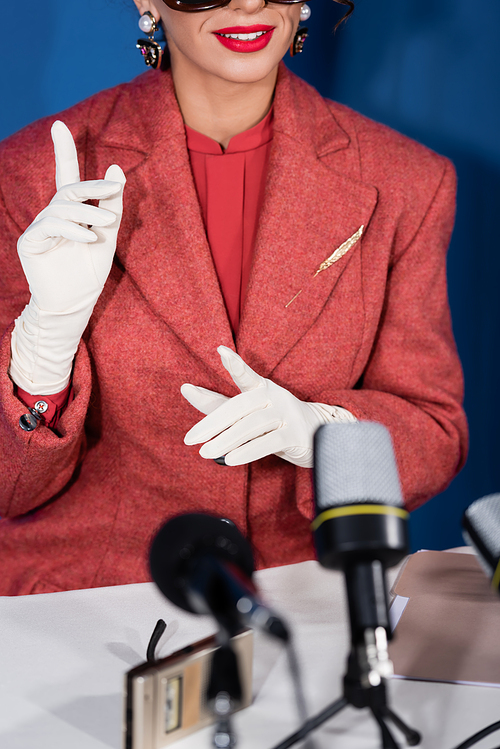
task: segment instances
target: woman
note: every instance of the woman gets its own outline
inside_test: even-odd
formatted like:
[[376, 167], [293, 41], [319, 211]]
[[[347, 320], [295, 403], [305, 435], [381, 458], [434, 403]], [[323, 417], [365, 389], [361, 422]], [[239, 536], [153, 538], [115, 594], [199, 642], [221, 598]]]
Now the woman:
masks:
[[[445, 253], [453, 223], [454, 173], [450, 163], [419, 145], [320, 96], [279, 62], [295, 38], [303, 4], [237, 0], [205, 9], [171, 0], [135, 0], [145, 29], [151, 17], [165, 28], [172, 69], [151, 71], [132, 82], [94, 96], [59, 116], [35, 123], [3, 143], [0, 156], [2, 320], [0, 445], [2, 460], [0, 544], [4, 563], [1, 593], [14, 595], [148, 580], [146, 557], [150, 537], [165, 518], [181, 512], [202, 510], [232, 518], [251, 541], [260, 567], [295, 562], [314, 557], [310, 534], [312, 435], [326, 421], [366, 419], [384, 423], [392, 434], [407, 507], [411, 510], [445, 487], [466, 459], [466, 422], [461, 406], [462, 378], [451, 330], [446, 292]], [[51, 126], [56, 158], [56, 196], [50, 134]]]

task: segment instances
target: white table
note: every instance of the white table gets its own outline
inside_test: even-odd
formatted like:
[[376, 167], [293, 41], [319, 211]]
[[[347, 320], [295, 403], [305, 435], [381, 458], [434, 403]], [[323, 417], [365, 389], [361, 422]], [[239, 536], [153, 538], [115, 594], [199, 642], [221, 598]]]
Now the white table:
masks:
[[[0, 645], [0, 747], [8, 749], [122, 749], [122, 692], [124, 672], [145, 659], [147, 643], [158, 617], [169, 623], [158, 655], [163, 656], [215, 631], [210, 619], [186, 615], [169, 604], [151, 583], [118, 587], [0, 599], [1, 640]], [[266, 601], [285, 616], [293, 629], [302, 665], [310, 713], [315, 713], [339, 696], [348, 646], [348, 628], [342, 576], [322, 569], [315, 561], [257, 572], [256, 579]], [[412, 726], [424, 733], [423, 749], [452, 749], [470, 734], [500, 718], [500, 689], [393, 680], [388, 687], [392, 706]], [[254, 705], [234, 717], [239, 749], [268, 749], [298, 727], [285, 658], [279, 646], [257, 633], [255, 640]], [[315, 734], [314, 749], [380, 749], [378, 729], [366, 710], [358, 711], [348, 707]], [[211, 729], [206, 729], [173, 745], [181, 749], [202, 749], [210, 746]], [[477, 749], [492, 749], [500, 744], [498, 733], [484, 740]]]

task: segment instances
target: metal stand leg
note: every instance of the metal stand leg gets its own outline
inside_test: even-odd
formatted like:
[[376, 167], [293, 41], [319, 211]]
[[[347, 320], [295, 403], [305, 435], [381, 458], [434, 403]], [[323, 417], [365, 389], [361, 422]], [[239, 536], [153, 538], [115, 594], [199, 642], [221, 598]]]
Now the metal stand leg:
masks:
[[288, 749], [298, 742], [302, 740], [312, 731], [321, 725], [349, 704], [346, 699], [343, 697], [337, 700], [316, 716], [310, 719], [297, 731], [289, 736], [282, 742], [274, 747], [273, 749]]
[[387, 706], [383, 710], [385, 716], [403, 733], [409, 746], [417, 746], [421, 741], [421, 734], [417, 731], [411, 728]]
[[372, 709], [372, 713], [375, 719], [379, 725], [381, 732], [382, 741], [382, 745], [383, 749], [398, 749], [398, 746], [382, 716], [378, 711]]
[[361, 670], [354, 650], [350, 655], [348, 661], [348, 667], [344, 680], [344, 696], [333, 703], [317, 715], [307, 721], [301, 729], [288, 737], [272, 749], [288, 749], [332, 717], [349, 704], [358, 709], [369, 707], [373, 716], [380, 728], [382, 740], [382, 749], [398, 749], [398, 746], [385, 720], [390, 720], [404, 735], [409, 746], [417, 746], [421, 740], [421, 735], [416, 731], [408, 727], [401, 718], [394, 713], [387, 705], [386, 685], [383, 679], [377, 686], [368, 686], [363, 682]]

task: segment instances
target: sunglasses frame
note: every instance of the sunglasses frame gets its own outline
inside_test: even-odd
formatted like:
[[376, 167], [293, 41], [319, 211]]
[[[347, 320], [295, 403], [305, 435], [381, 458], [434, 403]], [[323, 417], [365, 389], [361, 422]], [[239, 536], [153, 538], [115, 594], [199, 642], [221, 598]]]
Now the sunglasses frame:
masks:
[[[182, 0], [162, 0], [170, 9], [186, 12], [196, 12], [214, 9], [220, 7], [224, 7], [229, 4], [232, 0], [201, 0], [201, 2], [191, 3], [182, 2]], [[305, 0], [271, 0], [278, 4], [292, 4], [303, 3]]]

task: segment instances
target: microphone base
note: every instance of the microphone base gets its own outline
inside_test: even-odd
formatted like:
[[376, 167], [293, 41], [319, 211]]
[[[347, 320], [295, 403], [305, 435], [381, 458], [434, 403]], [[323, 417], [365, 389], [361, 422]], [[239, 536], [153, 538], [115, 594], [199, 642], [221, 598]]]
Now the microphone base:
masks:
[[399, 749], [386, 721], [391, 721], [405, 737], [408, 746], [417, 746], [421, 741], [421, 734], [407, 725], [403, 720], [388, 707], [387, 700], [386, 683], [383, 678], [377, 686], [364, 686], [363, 670], [359, 662], [356, 649], [353, 649], [348, 658], [348, 668], [343, 680], [344, 692], [343, 696], [327, 707], [317, 715], [309, 719], [303, 727], [276, 746], [272, 749], [288, 749], [304, 739], [311, 732], [345, 708], [346, 706], [351, 705], [357, 709], [368, 707], [379, 727], [382, 741], [382, 749]]
[[404, 735], [409, 746], [415, 746], [419, 744], [422, 736], [408, 725], [388, 707], [387, 700], [386, 682], [383, 678], [378, 685], [366, 687], [364, 681], [362, 668], [355, 649], [349, 654], [347, 671], [343, 679], [344, 695], [347, 703], [358, 709], [369, 708], [380, 727], [383, 741], [383, 747], [398, 748], [386, 724], [386, 720], [390, 720]]

